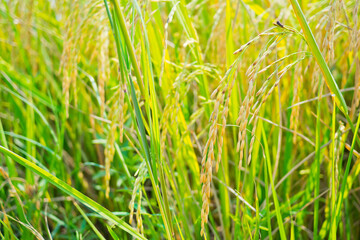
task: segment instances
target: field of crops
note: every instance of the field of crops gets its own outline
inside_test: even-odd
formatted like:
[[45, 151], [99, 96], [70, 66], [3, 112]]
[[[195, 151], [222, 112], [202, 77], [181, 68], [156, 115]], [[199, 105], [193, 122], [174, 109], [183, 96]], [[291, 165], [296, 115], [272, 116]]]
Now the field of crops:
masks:
[[360, 8], [359, 0], [82, 0], [1, 0], [0, 5], [0, 239], [7, 239], [237, 239], [360, 239]]

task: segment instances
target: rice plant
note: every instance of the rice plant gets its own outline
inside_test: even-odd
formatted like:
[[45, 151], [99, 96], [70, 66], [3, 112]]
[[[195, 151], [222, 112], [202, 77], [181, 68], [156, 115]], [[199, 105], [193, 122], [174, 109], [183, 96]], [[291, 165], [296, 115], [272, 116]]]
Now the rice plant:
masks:
[[0, 239], [274, 239], [360, 239], [360, 187], [360, 0], [354, 0], [288, 0], [269, 1], [251, 0], [202, 1], [170, 0], [159, 1], [79, 0], [52, 1], [47, 0], [2, 0], [0, 6]]

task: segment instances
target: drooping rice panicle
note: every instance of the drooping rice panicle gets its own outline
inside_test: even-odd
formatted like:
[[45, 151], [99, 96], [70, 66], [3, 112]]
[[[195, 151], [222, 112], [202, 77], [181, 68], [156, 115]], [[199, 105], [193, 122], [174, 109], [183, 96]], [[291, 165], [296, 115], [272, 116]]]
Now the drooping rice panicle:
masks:
[[[33, 0], [0, 1], [0, 160], [0, 199], [1, 217], [0, 238], [9, 239], [229, 239], [338, 239], [358, 239], [360, 155], [359, 150], [360, 62], [359, 58], [360, 42], [360, 0], [300, 1], [232, 1], [176, 1], [67, 0], [63, 1]], [[322, 86], [326, 81], [328, 88]]]

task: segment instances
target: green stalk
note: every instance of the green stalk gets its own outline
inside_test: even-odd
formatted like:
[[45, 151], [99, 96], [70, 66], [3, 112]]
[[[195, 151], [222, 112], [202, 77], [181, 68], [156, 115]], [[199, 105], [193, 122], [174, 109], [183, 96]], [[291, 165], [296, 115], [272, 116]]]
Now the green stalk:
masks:
[[100, 240], [106, 240], [95, 226], [88, 217], [78, 204], [75, 201], [74, 204], [77, 209], [91, 228], [95, 233]]
[[[165, 181], [162, 170], [160, 167], [160, 180], [161, 188], [163, 191], [163, 198], [162, 198], [159, 187], [157, 183], [158, 177], [157, 179], [156, 159], [158, 151], [152, 148], [150, 151], [146, 137], [145, 126], [145, 122], [143, 119], [137, 98], [136, 98], [134, 85], [131, 77], [125, 77], [123, 73], [123, 77], [128, 78], [128, 85], [130, 88], [130, 93], [136, 117], [136, 124], [139, 130], [138, 134], [141, 140], [141, 144], [144, 152], [149, 174], [164, 224], [167, 236], [168, 239], [172, 239], [173, 231], [171, 220], [171, 216], [167, 197]], [[121, 49], [121, 42], [119, 30], [117, 24], [120, 26], [120, 30], [124, 39], [126, 47], [130, 56], [130, 60], [134, 68], [136, 77], [140, 80], [140, 71], [135, 58], [135, 51], [131, 42], [130, 37], [125, 25], [125, 19], [120, 7], [119, 1], [113, 0], [111, 1], [115, 10], [113, 20], [109, 14], [110, 22], [113, 28], [118, 54], [120, 66], [124, 60], [120, 57], [123, 56]], [[152, 101], [152, 115], [148, 115], [150, 122], [150, 126], [154, 126], [155, 130], [150, 128], [151, 143], [157, 143], [154, 145], [158, 146], [159, 133], [158, 133], [156, 105], [155, 92], [152, 82], [150, 82], [151, 101], [148, 97], [149, 92], [145, 92], [142, 85], [140, 83], [139, 86], [142, 94], [147, 100], [146, 102]], [[147, 104], [147, 113], [151, 112], [149, 107]], [[149, 153], [154, 153], [155, 156]]]
[[[137, 122], [141, 137], [143, 147], [145, 151], [146, 155], [145, 154], [147, 166], [149, 170], [149, 173], [150, 179], [153, 185], [153, 190], [154, 188], [156, 198], [158, 203], [165, 227], [168, 238], [168, 239], [172, 239], [169, 221], [169, 216], [167, 216], [167, 212], [165, 212], [164, 206], [158, 186], [156, 183], [151, 165], [151, 160], [148, 147], [146, 138], [145, 129], [141, 116], [140, 109], [136, 98], [134, 86], [132, 81], [130, 77], [129, 78], [131, 90], [131, 94], [132, 102], [133, 102], [136, 115]], [[153, 170], [156, 171], [156, 169]]]
[[155, 172], [155, 177], [157, 177], [156, 169], [158, 164], [160, 176], [160, 182], [161, 190], [163, 197], [163, 202], [165, 210], [165, 216], [167, 220], [167, 224], [171, 233], [175, 232], [174, 231], [172, 224], [171, 216], [168, 199], [168, 195], [166, 186], [165, 182], [163, 164], [165, 163], [161, 161], [160, 152], [160, 134], [158, 120], [159, 119], [158, 114], [157, 98], [156, 97], [155, 85], [152, 68], [149, 41], [144, 18], [142, 16], [140, 8], [136, 1], [133, 1], [135, 7], [140, 17], [143, 29], [143, 34], [144, 38], [141, 38], [144, 51], [142, 51], [142, 58], [143, 64], [146, 74], [143, 76], [146, 77], [148, 84], [145, 85], [149, 87], [149, 90], [145, 90], [150, 93], [149, 104], [146, 104], [148, 109], [147, 112], [150, 123], [151, 143], [152, 162], [153, 168]]
[[[335, 176], [336, 164], [336, 160], [335, 143], [336, 139], [335, 138], [335, 132], [336, 112], [336, 106], [335, 102], [333, 107], [332, 122], [332, 152], [333, 150], [332, 157], [331, 176], [331, 208], [330, 206], [331, 214], [331, 223], [332, 223], [335, 218], [334, 213], [335, 213], [336, 203], [336, 194], [335, 196], [336, 190], [335, 180], [336, 174]], [[330, 225], [330, 239], [336, 239], [336, 229], [337, 231], [335, 224], [331, 224]]]
[[312, 52], [324, 76], [326, 84], [331, 92], [335, 95], [335, 99], [336, 103], [341, 111], [343, 112], [345, 116], [348, 116], [348, 109], [345, 101], [329, 68], [325, 61], [317, 44], [314, 37], [312, 32], [307, 22], [299, 4], [297, 0], [290, 0], [294, 11], [303, 31], [306, 41]]
[[126, 46], [128, 49], [128, 53], [130, 57], [131, 62], [134, 69], [134, 72], [137, 79], [139, 88], [142, 95], [143, 96], [145, 96], [145, 92], [141, 76], [140, 71], [135, 55], [135, 50], [133, 46], [125, 24], [125, 19], [123, 14], [120, 8], [119, 2], [115, 0], [111, 0], [112, 3], [114, 7], [116, 14], [118, 17], [120, 28], [123, 35]]
[[265, 197], [266, 203], [265, 207], [266, 213], [266, 219], [268, 230], [268, 234], [269, 240], [272, 240], [272, 235], [271, 218], [270, 203], [269, 194], [269, 190], [268, 185], [269, 187], [268, 178], [268, 171], [266, 170], [267, 168], [267, 161], [264, 162], [265, 169], [264, 173], [265, 183], [265, 188], [264, 186], [265, 192]]
[[86, 206], [101, 216], [105, 219], [115, 224], [119, 227], [125, 231], [138, 239], [146, 239], [145, 237], [136, 231], [129, 225], [111, 212], [96, 202], [80, 192], [58, 178], [29, 161], [25, 159], [11, 151], [7, 149], [0, 145], [0, 152], [11, 158], [21, 165], [45, 179], [64, 192], [73, 197]]
[[287, 239], [285, 232], [284, 225], [281, 213], [281, 211], [279, 203], [275, 189], [273, 180], [271, 164], [270, 158], [270, 154], [268, 144], [266, 137], [266, 134], [264, 129], [262, 126], [262, 121], [259, 121], [259, 127], [261, 127], [262, 131], [262, 137], [264, 145], [265, 153], [265, 157], [267, 168], [265, 171], [267, 170], [270, 183], [273, 195], [273, 199], [275, 208], [276, 215], [279, 228], [280, 235], [280, 239], [283, 240]]
[[313, 239], [316, 240], [318, 239], [318, 231], [319, 209], [319, 199], [317, 196], [319, 195], [320, 181], [320, 167], [321, 151], [320, 134], [321, 124], [320, 120], [321, 108], [321, 101], [323, 85], [323, 80], [320, 76], [319, 90], [318, 88], [319, 94], [319, 98], [317, 108], [316, 129], [316, 137], [315, 150], [316, 154], [315, 158], [315, 162], [314, 191], [314, 196], [315, 200], [314, 205], [314, 213], [313, 234]]
[[[18, 174], [17, 173], [16, 167], [15, 165], [7, 155], [5, 158], [6, 165], [8, 169], [9, 176], [14, 178], [17, 177]], [[8, 148], [8, 146], [7, 142], [3, 128], [1, 118], [0, 120], [0, 143], [7, 148]]]

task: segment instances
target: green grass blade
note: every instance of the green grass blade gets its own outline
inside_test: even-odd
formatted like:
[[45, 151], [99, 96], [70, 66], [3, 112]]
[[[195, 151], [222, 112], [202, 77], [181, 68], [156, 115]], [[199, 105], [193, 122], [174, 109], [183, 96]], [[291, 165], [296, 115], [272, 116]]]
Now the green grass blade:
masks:
[[262, 126], [262, 121], [259, 121], [259, 127], [261, 127], [262, 131], [262, 137], [264, 145], [266, 162], [267, 168], [265, 171], [267, 170], [271, 188], [272, 190], [273, 197], [275, 208], [279, 229], [281, 239], [283, 240], [287, 239], [286, 237], [283, 220], [281, 215], [279, 202], [277, 196], [274, 185], [272, 173], [270, 157], [269, 149], [268, 145], [264, 128]]
[[320, 118], [321, 120], [321, 100], [323, 88], [323, 80], [320, 76], [319, 90], [318, 88], [319, 96], [319, 98], [317, 108], [316, 129], [316, 139], [315, 152], [316, 152], [315, 159], [315, 164], [314, 189], [314, 195], [315, 199], [314, 206], [314, 216], [313, 233], [313, 237], [315, 240], [318, 239], [318, 233], [319, 211], [319, 198], [316, 197], [319, 195], [320, 183], [320, 170], [321, 150], [320, 135], [321, 123]]
[[[336, 105], [334, 102], [333, 107], [332, 122], [332, 156], [331, 177], [331, 202], [330, 206], [331, 216], [331, 223], [334, 221], [335, 217], [334, 215], [336, 207], [336, 180], [335, 182], [336, 174], [336, 161], [335, 140], [336, 142], [335, 136], [335, 132], [336, 112]], [[335, 224], [331, 224], [330, 223], [330, 239], [336, 239], [336, 232], [337, 230]]]
[[[151, 153], [157, 152], [155, 151], [150, 152], [147, 139], [145, 128], [146, 121], [143, 119], [140, 107], [137, 99], [134, 85], [131, 76], [125, 76], [124, 72], [123, 76], [127, 79], [130, 90], [130, 94], [136, 118], [136, 124], [138, 127], [142, 147], [145, 154], [145, 158], [149, 172], [150, 178], [160, 210], [167, 236], [170, 240], [172, 237], [172, 227], [170, 219], [170, 211], [165, 197], [161, 196], [160, 190], [158, 184], [157, 171], [155, 163], [156, 156], [151, 156]], [[140, 71], [135, 58], [134, 48], [131, 43], [130, 37], [125, 25], [125, 20], [118, 1], [112, 0], [112, 3], [115, 9], [115, 12], [111, 21], [114, 25], [114, 32], [120, 65], [124, 62], [123, 56], [125, 55], [121, 50], [120, 32], [125, 40], [125, 44], [128, 51], [134, 69], [136, 77], [140, 76]], [[150, 120], [150, 125], [152, 127], [157, 125], [151, 124], [152, 117], [154, 118], [153, 121], [157, 121], [157, 117], [155, 112], [156, 106], [155, 92], [152, 87], [152, 108], [153, 112], [151, 116], [149, 114], [148, 116]], [[157, 127], [155, 127], [155, 130], [151, 128], [150, 135], [151, 138], [158, 136], [158, 132]], [[166, 194], [163, 176], [161, 176], [161, 186], [164, 191], [164, 195]], [[148, 92], [143, 92], [146, 91], [141, 89], [143, 96], [148, 99]], [[116, 28], [119, 23], [120, 29]], [[126, 69], [121, 71], [126, 72]], [[154, 142], [153, 138], [151, 142]], [[162, 174], [161, 169], [160, 172]]]
[[[8, 168], [8, 170], [10, 177], [17, 177], [17, 172], [16, 167], [13, 161], [7, 156], [6, 155], [5, 160], [6, 164]], [[0, 143], [7, 148], [8, 148], [7, 139], [6, 141], [5, 133], [3, 129], [3, 127], [1, 119], [0, 120]]]
[[299, 4], [297, 0], [290, 0], [294, 11], [304, 33], [304, 35], [308, 45], [310, 48], [324, 76], [326, 84], [332, 93], [335, 94], [336, 103], [341, 111], [346, 115], [348, 115], [348, 109], [345, 101], [329, 68], [318, 46], [311, 30], [307, 22]]
[[111, 227], [107, 225], [107, 228], [110, 234], [114, 240], [119, 240], [119, 238], [116, 234], [112, 229]]
[[58, 188], [69, 195], [73, 197], [83, 204], [91, 209], [104, 218], [115, 224], [123, 230], [130, 234], [138, 239], [147, 239], [142, 235], [140, 234], [129, 225], [115, 215], [107, 209], [69, 185], [46, 171], [42, 169], [33, 163], [25, 159], [11, 151], [7, 149], [0, 145], [0, 152], [1, 152], [26, 168], [39, 175]]
[[88, 217], [78, 204], [75, 201], [74, 204], [77, 209], [83, 217], [85, 220], [90, 226], [93, 230], [100, 240], [107, 240], [104, 237], [95, 226]]
[[[143, 82], [141, 76], [139, 67], [136, 58], [135, 54], [135, 50], [131, 42], [130, 35], [129, 35], [127, 30], [124, 16], [120, 8], [120, 6], [119, 1], [115, 0], [111, 0], [112, 3], [114, 7], [116, 15], [117, 15], [121, 31], [123, 35], [126, 46], [127, 47], [131, 62], [134, 69], [134, 72], [138, 82], [138, 85], [140, 89], [142, 95], [145, 96], [145, 91], [143, 86]], [[112, 23], [111, 19], [110, 22]]]

